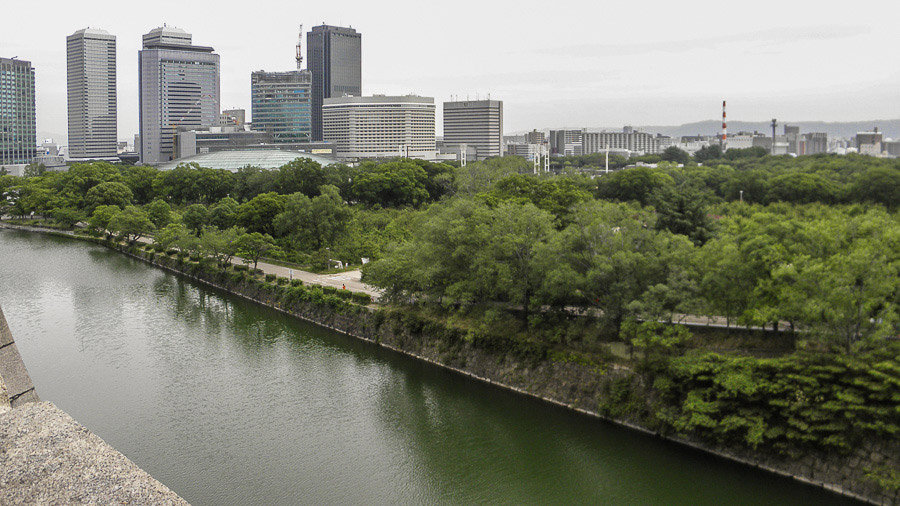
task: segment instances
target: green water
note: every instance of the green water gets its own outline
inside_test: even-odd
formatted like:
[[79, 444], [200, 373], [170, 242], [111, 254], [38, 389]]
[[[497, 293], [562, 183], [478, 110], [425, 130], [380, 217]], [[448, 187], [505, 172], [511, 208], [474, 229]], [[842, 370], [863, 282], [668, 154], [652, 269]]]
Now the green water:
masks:
[[230, 295], [214, 291], [97, 246], [66, 239], [0, 230], [0, 301], [40, 397], [53, 402], [193, 504], [673, 504], [696, 505], [743, 504], [845, 504], [849, 501], [812, 487], [732, 463], [486, 385], [288, 317]]

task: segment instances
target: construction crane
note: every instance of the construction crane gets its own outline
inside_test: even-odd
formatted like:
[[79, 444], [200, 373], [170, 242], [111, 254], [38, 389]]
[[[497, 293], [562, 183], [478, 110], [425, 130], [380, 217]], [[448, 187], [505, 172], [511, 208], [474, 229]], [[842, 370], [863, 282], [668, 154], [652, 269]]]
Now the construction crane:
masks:
[[295, 58], [296, 60], [297, 70], [302, 70], [302, 63], [303, 59], [302, 52], [302, 44], [303, 28], [303, 24], [300, 24], [299, 29], [298, 39], [296, 47], [296, 54]]

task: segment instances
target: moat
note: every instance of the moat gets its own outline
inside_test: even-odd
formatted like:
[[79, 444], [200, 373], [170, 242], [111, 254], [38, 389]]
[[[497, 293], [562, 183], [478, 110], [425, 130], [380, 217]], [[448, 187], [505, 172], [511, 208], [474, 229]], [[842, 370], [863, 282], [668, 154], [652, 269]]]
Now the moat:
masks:
[[0, 299], [16, 341], [38, 391], [192, 504], [684, 504], [852, 504], [849, 499], [514, 394], [296, 319], [165, 272], [94, 244], [0, 229]]

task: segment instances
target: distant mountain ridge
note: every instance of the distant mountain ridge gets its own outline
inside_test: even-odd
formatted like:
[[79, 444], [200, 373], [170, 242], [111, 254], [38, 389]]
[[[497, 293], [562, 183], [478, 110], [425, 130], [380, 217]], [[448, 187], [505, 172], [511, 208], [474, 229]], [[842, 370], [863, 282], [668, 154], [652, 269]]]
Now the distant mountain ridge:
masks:
[[[842, 122], [804, 121], [779, 121], [776, 134], [781, 135], [785, 124], [792, 126], [799, 126], [801, 133], [824, 132], [828, 134], [829, 138], [849, 138], [862, 131], [871, 131], [875, 126], [888, 137], [896, 139], [900, 138], [900, 119], [874, 120]], [[698, 135], [718, 135], [721, 131], [721, 120], [708, 120], [673, 126], [633, 125], [635, 129], [654, 134], [658, 133], [669, 136], [676, 137]], [[730, 136], [740, 131], [758, 132], [771, 135], [771, 122], [751, 122], [729, 120], [727, 125]], [[622, 127], [587, 127], [588, 131], [621, 131]], [[528, 131], [523, 131], [506, 135], [524, 134]]]

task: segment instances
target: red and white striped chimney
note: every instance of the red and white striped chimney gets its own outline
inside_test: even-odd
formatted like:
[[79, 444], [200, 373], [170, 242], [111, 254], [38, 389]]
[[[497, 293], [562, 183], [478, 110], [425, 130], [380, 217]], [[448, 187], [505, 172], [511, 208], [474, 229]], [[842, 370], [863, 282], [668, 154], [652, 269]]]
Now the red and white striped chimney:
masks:
[[721, 144], [723, 151], [726, 147], [727, 139], [727, 132], [726, 109], [726, 101], [723, 100], [722, 123], [722, 137]]

